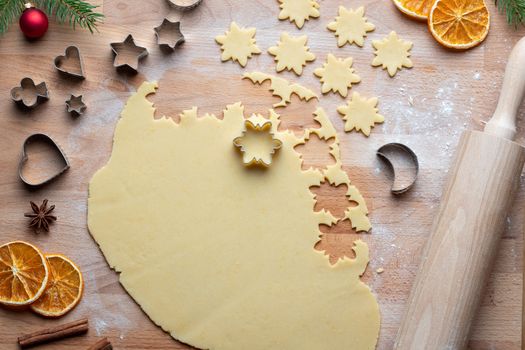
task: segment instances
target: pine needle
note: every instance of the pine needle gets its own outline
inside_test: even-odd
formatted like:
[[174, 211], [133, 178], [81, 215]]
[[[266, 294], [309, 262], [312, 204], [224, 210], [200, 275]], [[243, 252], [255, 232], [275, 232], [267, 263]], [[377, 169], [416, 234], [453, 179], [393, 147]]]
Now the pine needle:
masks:
[[[92, 33], [97, 30], [97, 26], [103, 19], [104, 15], [93, 11], [99, 6], [92, 5], [83, 0], [32, 0], [31, 3], [45, 12], [50, 16], [54, 16], [59, 23], [69, 23], [74, 29], [78, 26], [87, 29]], [[29, 0], [0, 0], [0, 34], [5, 33], [11, 23], [18, 19], [25, 8], [25, 4]]]
[[21, 12], [22, 13], [25, 8], [24, 6], [24, 2], [20, 0], [0, 0], [0, 34], [6, 32], [10, 24], [20, 17]]
[[506, 14], [506, 18], [508, 23], [516, 27], [519, 25], [525, 25], [525, 0], [495, 0], [497, 6], [499, 11]]

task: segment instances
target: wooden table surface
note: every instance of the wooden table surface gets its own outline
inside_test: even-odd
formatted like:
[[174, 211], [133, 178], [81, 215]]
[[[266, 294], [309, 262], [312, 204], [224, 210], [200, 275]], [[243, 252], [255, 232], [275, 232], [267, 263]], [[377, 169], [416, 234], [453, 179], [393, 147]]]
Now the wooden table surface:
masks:
[[[96, 35], [52, 23], [45, 37], [37, 42], [26, 42], [15, 23], [0, 40], [0, 242], [20, 239], [33, 242], [48, 252], [61, 252], [71, 257], [83, 270], [86, 286], [85, 295], [76, 309], [61, 320], [45, 320], [28, 312], [19, 313], [0, 308], [0, 349], [15, 349], [17, 335], [82, 317], [90, 317], [91, 329], [87, 336], [67, 340], [41, 349], [84, 349], [101, 336], [108, 336], [117, 349], [188, 349], [155, 326], [119, 285], [117, 275], [111, 271], [86, 228], [86, 204], [88, 183], [94, 172], [106, 163], [110, 154], [114, 128], [125, 101], [143, 80], [159, 80], [160, 90], [152, 99], [158, 108], [157, 114], [175, 116], [183, 109], [198, 105], [202, 112], [220, 113], [225, 104], [242, 101], [250, 112], [265, 113], [276, 99], [270, 96], [266, 85], [259, 87], [239, 78], [242, 73], [254, 70], [275, 73], [273, 59], [265, 51], [277, 41], [281, 31], [308, 35], [310, 48], [318, 60], [308, 65], [300, 79], [287, 72], [280, 76], [302, 83], [320, 93], [320, 83], [312, 74], [329, 53], [354, 57], [354, 66], [363, 81], [353, 89], [365, 95], [380, 97], [379, 109], [386, 119], [384, 125], [375, 128], [369, 138], [357, 133], [346, 134], [336, 108], [344, 99], [331, 94], [322, 97], [319, 104], [324, 107], [339, 133], [344, 167], [367, 200], [373, 225], [372, 233], [360, 235], [371, 246], [371, 262], [364, 278], [377, 296], [381, 308], [382, 324], [378, 349], [391, 349], [434, 214], [437, 210], [444, 181], [460, 134], [464, 129], [479, 129], [495, 109], [508, 52], [525, 31], [511, 29], [489, 0], [492, 17], [491, 32], [484, 45], [461, 54], [443, 49], [430, 37], [425, 25], [403, 17], [388, 0], [358, 1], [321, 0], [321, 19], [309, 21], [300, 32], [290, 22], [277, 20], [278, 4], [273, 0], [206, 0], [194, 11], [181, 15], [167, 5], [166, 0], [106, 0], [101, 3], [106, 19]], [[480, 311], [475, 323], [470, 345], [472, 349], [519, 349], [521, 333], [522, 245], [523, 207], [525, 203], [525, 181], [522, 181]], [[30, 133], [47, 132], [61, 145], [71, 161], [71, 170], [57, 181], [38, 191], [27, 191], [16, 175], [22, 142]], [[389, 180], [375, 154], [375, 149], [388, 142], [402, 142], [413, 148], [420, 158], [421, 172], [415, 189], [396, 199], [389, 192]], [[257, 41], [264, 53], [249, 61], [246, 70], [231, 62], [221, 63], [214, 37], [224, 32], [232, 20], [257, 28]], [[366, 5], [368, 19], [377, 26], [361, 48], [350, 46], [338, 49], [334, 35], [324, 28], [335, 17], [339, 3], [351, 7]], [[384, 71], [370, 66], [373, 56], [371, 42], [388, 34], [395, 29], [401, 37], [414, 42], [412, 53], [414, 69], [401, 71], [393, 80]], [[109, 43], [123, 40], [128, 33], [132, 33], [138, 44], [147, 47], [149, 55], [142, 63], [138, 75], [120, 74], [113, 67]], [[9, 92], [25, 76], [48, 83], [50, 100], [32, 111], [20, 111], [10, 99]], [[55, 211], [59, 218], [49, 234], [36, 235], [27, 228], [23, 213], [29, 210], [28, 200], [40, 201], [46, 198], [57, 207]], [[59, 76], [52, 66], [53, 59], [71, 44], [78, 45], [83, 56], [87, 80], [75, 83]], [[156, 44], [153, 28], [165, 18], [181, 18], [186, 43], [172, 54], [163, 53]], [[284, 126], [297, 130], [312, 123], [311, 113], [318, 102], [304, 103], [294, 99], [291, 106], [282, 111]], [[322, 245], [336, 255], [345, 253], [356, 236], [344, 222], [327, 231]], [[306, 166], [319, 166], [330, 159], [325, 157], [326, 143], [315, 140], [303, 149]], [[320, 204], [339, 215], [345, 203], [340, 200], [341, 189], [320, 188]], [[64, 102], [71, 93], [82, 94], [88, 106], [87, 113], [76, 120], [66, 113]], [[521, 121], [517, 140], [525, 144], [525, 122]], [[374, 272], [380, 267], [386, 269], [381, 275]]]

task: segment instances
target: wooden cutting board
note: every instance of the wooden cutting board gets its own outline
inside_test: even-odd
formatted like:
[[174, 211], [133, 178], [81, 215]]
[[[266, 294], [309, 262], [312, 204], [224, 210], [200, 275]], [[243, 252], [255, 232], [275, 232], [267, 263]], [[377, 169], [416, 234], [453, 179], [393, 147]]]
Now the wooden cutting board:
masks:
[[[86, 287], [84, 298], [76, 309], [61, 320], [45, 320], [29, 313], [21, 313], [0, 309], [0, 349], [16, 349], [16, 337], [21, 334], [86, 316], [92, 322], [88, 336], [67, 340], [41, 349], [83, 349], [101, 336], [108, 336], [117, 349], [187, 349], [156, 327], [126, 293], [86, 229], [87, 184], [94, 172], [106, 163], [110, 154], [114, 127], [125, 101], [143, 80], [159, 80], [160, 90], [153, 98], [159, 115], [176, 116], [182, 109], [199, 106], [202, 112], [220, 113], [226, 104], [242, 100], [249, 112], [265, 112], [276, 99], [270, 96], [267, 85], [256, 87], [240, 79], [241, 73], [256, 70], [274, 74], [274, 62], [265, 50], [276, 43], [281, 31], [308, 35], [310, 48], [318, 60], [308, 65], [300, 79], [288, 72], [280, 75], [320, 92], [320, 83], [312, 71], [321, 65], [328, 53], [354, 57], [354, 66], [363, 81], [353, 89], [368, 97], [379, 96], [379, 109], [386, 119], [384, 125], [375, 128], [369, 139], [357, 133], [346, 134], [335, 108], [345, 101], [329, 93], [318, 103], [325, 108], [338, 131], [345, 170], [367, 200], [373, 227], [371, 234], [359, 235], [371, 246], [371, 263], [364, 278], [377, 296], [381, 307], [382, 325], [378, 349], [385, 350], [391, 348], [428, 233], [440, 199], [443, 182], [461, 131], [465, 129], [479, 129], [495, 108], [508, 53], [525, 31], [511, 29], [489, 0], [492, 22], [490, 35], [482, 46], [463, 53], [451, 52], [442, 48], [431, 38], [424, 24], [411, 21], [399, 13], [388, 0], [348, 1], [321, 0], [321, 19], [309, 21], [300, 32], [290, 22], [277, 20], [278, 4], [273, 0], [204, 0], [203, 5], [181, 18], [186, 43], [172, 54], [165, 54], [157, 47], [153, 30], [166, 16], [173, 19], [181, 17], [163, 0], [103, 1], [105, 22], [94, 35], [52, 23], [44, 39], [31, 43], [25, 41], [16, 24], [0, 40], [0, 242], [18, 239], [34, 242], [47, 252], [62, 252], [78, 263], [84, 272]], [[476, 320], [470, 345], [472, 349], [520, 349], [521, 309], [524, 183], [520, 188], [482, 306]], [[27, 191], [17, 178], [17, 165], [23, 140], [34, 132], [43, 132], [52, 136], [69, 156], [72, 166], [67, 174], [54, 183], [38, 191]], [[390, 182], [375, 154], [376, 149], [389, 141], [408, 144], [420, 156], [421, 170], [418, 182], [412, 191], [397, 199], [389, 193]], [[264, 53], [250, 61], [246, 69], [230, 62], [221, 63], [214, 37], [224, 32], [232, 20], [257, 28], [257, 41]], [[356, 46], [337, 48], [335, 37], [324, 28], [336, 16], [338, 4], [350, 7], [367, 5], [367, 18], [377, 26], [360, 49]], [[371, 42], [388, 34], [395, 29], [402, 38], [413, 41], [414, 69], [404, 70], [391, 80], [385, 71], [369, 66], [373, 56]], [[140, 65], [140, 73], [134, 76], [117, 73], [113, 67], [109, 43], [123, 40], [128, 33], [132, 33], [138, 44], [147, 47], [150, 54]], [[9, 92], [25, 75], [47, 83], [50, 91], [50, 101], [29, 112], [20, 111], [9, 98]], [[29, 210], [28, 200], [40, 201], [45, 198], [55, 205], [59, 219], [49, 234], [34, 235], [27, 227], [23, 213]], [[78, 45], [83, 56], [87, 79], [82, 82], [72, 82], [59, 76], [52, 66], [53, 59], [71, 44]], [[311, 112], [318, 102], [302, 103], [296, 99], [283, 113], [284, 126], [297, 130], [312, 124]], [[346, 224], [341, 224], [328, 231], [323, 246], [337, 255], [345, 254], [355, 236]], [[306, 166], [320, 166], [326, 162], [326, 143], [313, 141], [303, 152]], [[86, 114], [78, 119], [71, 118], [65, 111], [64, 103], [70, 93], [83, 94], [88, 107]], [[340, 198], [341, 189], [322, 188], [318, 191], [322, 205], [338, 214], [345, 204]], [[525, 143], [525, 122], [520, 122], [518, 142]], [[376, 274], [377, 268], [384, 268], [384, 273]]]

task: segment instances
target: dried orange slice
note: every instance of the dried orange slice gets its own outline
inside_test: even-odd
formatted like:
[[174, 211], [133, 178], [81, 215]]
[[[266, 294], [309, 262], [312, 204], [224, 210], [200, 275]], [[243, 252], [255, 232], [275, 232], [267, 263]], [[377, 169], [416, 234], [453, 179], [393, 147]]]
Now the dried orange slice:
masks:
[[490, 23], [490, 14], [483, 0], [437, 0], [431, 10], [428, 21], [429, 29], [436, 40], [441, 44], [447, 47], [455, 49], [467, 49], [475, 46], [481, 43], [486, 37], [489, 31]]
[[30, 244], [22, 241], [14, 241], [0, 246], [0, 304], [15, 306], [21, 306], [30, 304], [37, 300], [43, 293], [47, 284], [49, 275], [47, 262], [43, 254], [37, 248]]
[[427, 20], [429, 14], [433, 4], [434, 4], [435, 0], [392, 0], [398, 9], [407, 15], [415, 19], [422, 20]]
[[49, 281], [48, 286], [42, 296], [31, 305], [31, 309], [38, 314], [48, 317], [58, 317], [63, 315], [72, 310], [78, 303], [82, 296], [84, 286], [82, 274], [79, 268], [71, 261], [67, 257], [57, 254], [45, 254], [49, 265]]

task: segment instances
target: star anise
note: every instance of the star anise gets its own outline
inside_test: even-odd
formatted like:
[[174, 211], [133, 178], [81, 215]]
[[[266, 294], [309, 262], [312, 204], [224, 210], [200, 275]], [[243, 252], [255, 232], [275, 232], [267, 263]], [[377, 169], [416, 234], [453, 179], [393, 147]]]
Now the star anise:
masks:
[[51, 212], [55, 209], [55, 205], [51, 205], [48, 209], [47, 205], [49, 200], [45, 199], [39, 208], [34, 202], [30, 201], [31, 206], [33, 213], [25, 213], [24, 216], [32, 219], [29, 224], [29, 228], [30, 227], [34, 228], [37, 233], [43, 229], [47, 232], [49, 232], [49, 226], [52, 222], [57, 220], [57, 216], [51, 215]]

